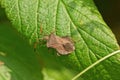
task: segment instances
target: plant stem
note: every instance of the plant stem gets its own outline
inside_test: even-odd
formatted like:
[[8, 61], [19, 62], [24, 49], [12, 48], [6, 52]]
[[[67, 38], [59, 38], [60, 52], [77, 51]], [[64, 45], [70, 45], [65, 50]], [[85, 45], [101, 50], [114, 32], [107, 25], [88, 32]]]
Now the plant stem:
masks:
[[87, 71], [89, 70], [101, 62], [110, 57], [116, 54], [120, 53], [120, 50], [116, 50], [118, 51], [114, 51], [113, 53], [109, 54], [102, 58], [97, 61], [82, 71], [76, 75], [76, 76], [71, 79], [74, 80], [75, 80]]

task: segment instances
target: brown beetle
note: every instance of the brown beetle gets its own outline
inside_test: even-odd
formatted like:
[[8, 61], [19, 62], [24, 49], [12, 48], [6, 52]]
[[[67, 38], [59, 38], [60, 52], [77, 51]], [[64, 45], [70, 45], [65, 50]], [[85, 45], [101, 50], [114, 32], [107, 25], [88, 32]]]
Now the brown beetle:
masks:
[[69, 54], [75, 50], [74, 44], [73, 43], [71, 39], [69, 38], [71, 37], [60, 37], [52, 33], [53, 34], [51, 34], [48, 36], [44, 38], [47, 40], [47, 46], [48, 48], [52, 48], [56, 49], [57, 52], [61, 55], [65, 55]]

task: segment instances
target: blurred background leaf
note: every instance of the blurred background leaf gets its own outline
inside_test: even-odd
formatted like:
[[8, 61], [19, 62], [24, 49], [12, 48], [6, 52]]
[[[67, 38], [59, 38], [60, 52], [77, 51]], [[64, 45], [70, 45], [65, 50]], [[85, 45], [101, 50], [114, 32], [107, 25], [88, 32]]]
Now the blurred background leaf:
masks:
[[[26, 41], [19, 37], [21, 36], [12, 28], [10, 23], [6, 20], [7, 21], [0, 22], [0, 61], [1, 61], [5, 64], [1, 65], [0, 66], [0, 75], [3, 75], [3, 74], [4, 73], [4, 75], [4, 76], [0, 76], [0, 78], [2, 80], [27, 80], [27, 79], [31, 80], [35, 80], [42, 79], [41, 68], [39, 63], [34, 53], [32, 48], [30, 47]], [[5, 71], [6, 70], [4, 69], [9, 70], [5, 72]], [[23, 47], [24, 45], [24, 49]], [[4, 72], [3, 72], [1, 71], [4, 71]]]

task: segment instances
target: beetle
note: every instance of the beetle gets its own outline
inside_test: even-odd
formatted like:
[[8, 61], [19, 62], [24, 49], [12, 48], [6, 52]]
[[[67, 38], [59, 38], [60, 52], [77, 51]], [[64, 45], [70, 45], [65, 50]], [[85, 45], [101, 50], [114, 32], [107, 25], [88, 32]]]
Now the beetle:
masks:
[[47, 40], [46, 46], [49, 48], [53, 48], [57, 50], [55, 51], [57, 51], [59, 55], [67, 55], [73, 52], [75, 49], [73, 42], [70, 38], [71, 37], [60, 37], [56, 35], [53, 33], [49, 34], [51, 35], [45, 37], [45, 40]]

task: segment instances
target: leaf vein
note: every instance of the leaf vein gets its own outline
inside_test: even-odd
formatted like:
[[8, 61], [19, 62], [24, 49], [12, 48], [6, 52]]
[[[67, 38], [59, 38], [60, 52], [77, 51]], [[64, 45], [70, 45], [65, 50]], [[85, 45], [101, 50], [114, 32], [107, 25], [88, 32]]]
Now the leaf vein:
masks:
[[[67, 12], [70, 19], [70, 20], [75, 27], [75, 24], [74, 22], [73, 22], [69, 13], [67, 10], [65, 3], [61, 0]], [[75, 51], [75, 54], [80, 64], [81, 64], [81, 63], [78, 58], [78, 56]], [[87, 44], [84, 42], [86, 46], [89, 48]], [[77, 32], [79, 32], [76, 27], [74, 28], [76, 28]], [[79, 35], [82, 37], [80, 34]], [[91, 60], [90, 61], [92, 64]], [[84, 39], [82, 40], [84, 41]], [[91, 51], [92, 51], [92, 50], [91, 49]], [[83, 66], [83, 68], [84, 68], [84, 67]]]
[[[68, 7], [75, 10], [80, 13], [80, 14], [84, 16], [91, 21], [92, 21], [89, 17], [85, 15], [81, 12], [73, 7], [72, 7], [68, 5], [66, 6]], [[107, 33], [103, 31], [101, 32], [103, 32], [109, 36], [109, 37], [114, 38], [112, 37]], [[107, 27], [104, 28], [108, 27], [104, 24], [102, 24], [102, 23], [95, 20], [97, 22]], [[96, 26], [97, 26], [94, 22], [92, 23]], [[66, 7], [65, 3], [64, 4]], [[88, 7], [88, 9], [89, 9], [89, 8]]]
[[[57, 18], [58, 14], [59, 2], [61, 1], [58, 0], [56, 8], [56, 12], [55, 23], [55, 32], [58, 32], [56, 31], [57, 29], [56, 30], [57, 25], [56, 27], [57, 23]], [[57, 33], [56, 34], [57, 36]]]
[[19, 12], [20, 8], [19, 0], [17, 0], [17, 5], [18, 13], [18, 17], [20, 24], [20, 30], [22, 30], [22, 25], [21, 27], [22, 23], [22, 18], [20, 16], [20, 10]]

